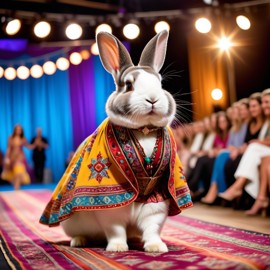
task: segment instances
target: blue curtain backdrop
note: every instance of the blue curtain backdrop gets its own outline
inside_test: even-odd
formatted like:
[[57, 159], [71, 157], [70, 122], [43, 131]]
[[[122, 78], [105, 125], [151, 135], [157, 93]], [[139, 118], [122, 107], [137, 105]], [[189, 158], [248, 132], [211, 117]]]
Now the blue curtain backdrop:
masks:
[[[8, 81], [2, 77], [0, 80], [0, 121], [1, 125], [0, 140], [0, 148], [4, 153], [6, 150], [8, 137], [12, 134], [15, 124], [22, 124], [28, 142], [36, 133], [36, 128], [41, 127], [43, 131], [43, 135], [49, 140], [49, 147], [46, 151], [47, 160], [46, 167], [50, 168], [53, 173], [53, 177], [55, 180], [60, 178], [64, 170], [66, 156], [72, 144], [72, 125], [70, 109], [70, 102], [68, 76], [67, 72], [58, 71], [52, 76], [45, 75], [38, 79], [30, 78], [24, 81], [19, 79]], [[28, 160], [31, 166], [31, 151], [25, 150]]]
[[[106, 72], [103, 67], [98, 56], [92, 56], [89, 60], [83, 61], [81, 65], [75, 66], [72, 65], [68, 71], [58, 71], [51, 76], [45, 75], [38, 79], [30, 77], [25, 81], [18, 79], [11, 81], [1, 78], [0, 83], [0, 150], [6, 152], [7, 141], [12, 132], [15, 125], [20, 124], [23, 126], [26, 138], [30, 141], [35, 134], [37, 127], [42, 127], [43, 135], [49, 140], [49, 147], [46, 151], [47, 158], [46, 167], [52, 170], [53, 176], [53, 181], [58, 182], [64, 171], [65, 167], [65, 161], [70, 151], [75, 150], [82, 140], [93, 132], [96, 128], [106, 117], [105, 108], [105, 104], [108, 97], [115, 88], [111, 75]], [[25, 150], [28, 160], [31, 166], [31, 150]]]

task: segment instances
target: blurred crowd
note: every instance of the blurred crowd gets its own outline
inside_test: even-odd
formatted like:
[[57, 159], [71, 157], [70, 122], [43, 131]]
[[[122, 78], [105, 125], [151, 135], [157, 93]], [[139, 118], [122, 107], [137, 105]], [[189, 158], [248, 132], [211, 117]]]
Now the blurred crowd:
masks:
[[174, 135], [176, 139], [178, 154], [181, 160], [189, 187], [191, 191], [191, 195], [194, 202], [198, 201], [208, 205], [217, 205], [230, 206], [236, 209], [244, 209], [247, 215], [267, 214], [269, 210], [270, 178], [270, 89], [267, 89], [260, 93], [254, 93], [248, 98], [242, 99], [234, 103], [227, 110], [214, 113], [203, 119], [192, 123], [180, 125], [173, 128]]

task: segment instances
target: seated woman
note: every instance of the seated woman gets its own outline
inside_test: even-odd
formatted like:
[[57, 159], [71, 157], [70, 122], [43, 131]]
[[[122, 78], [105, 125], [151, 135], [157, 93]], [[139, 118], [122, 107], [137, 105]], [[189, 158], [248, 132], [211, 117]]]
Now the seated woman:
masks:
[[270, 194], [270, 155], [266, 157], [262, 158], [260, 169], [260, 177], [259, 190], [258, 195], [251, 209], [245, 212], [245, 214], [251, 216], [259, 214], [261, 212], [263, 216], [266, 216], [267, 208], [269, 205], [269, 199], [268, 194]]
[[[217, 117], [215, 113], [209, 117], [205, 117], [201, 122], [204, 129], [204, 133], [202, 135], [202, 139], [200, 148], [196, 151], [192, 151], [192, 153], [188, 161], [188, 164], [185, 171], [185, 174], [187, 178], [191, 178], [195, 168], [198, 158], [207, 154], [213, 147], [214, 140], [216, 135]], [[195, 140], [197, 136], [198, 135], [193, 139]], [[196, 135], [196, 131], [194, 131], [195, 133]]]
[[243, 99], [233, 104], [231, 108], [231, 118], [232, 126], [229, 133], [228, 147], [219, 153], [215, 160], [211, 177], [211, 182], [210, 187], [206, 196], [201, 199], [201, 203], [202, 202], [209, 205], [214, 204], [216, 199], [219, 192], [225, 191], [227, 187], [225, 179], [224, 168], [226, 161], [230, 158], [230, 153], [234, 148], [238, 148], [244, 143], [245, 135], [247, 130], [247, 126], [249, 119], [249, 106], [248, 99]]
[[259, 183], [259, 178], [258, 167], [260, 164], [262, 157], [270, 155], [270, 128], [269, 124], [270, 118], [270, 88], [262, 92], [262, 106], [264, 113], [267, 118], [264, 127], [265, 128], [263, 136], [257, 140], [252, 140], [247, 147], [245, 152], [239, 164], [235, 173], [236, 181], [225, 192], [220, 194], [220, 197], [228, 201], [231, 201], [237, 197], [241, 196], [244, 188], [246, 185], [246, 190], [253, 198], [257, 198]]
[[15, 190], [20, 189], [21, 184], [30, 184], [30, 177], [27, 171], [26, 166], [26, 159], [23, 150], [24, 146], [32, 150], [35, 146], [28, 143], [24, 135], [23, 128], [19, 125], [15, 125], [13, 133], [10, 137], [9, 136], [7, 149], [4, 161], [4, 167], [1, 176], [2, 179], [11, 182], [13, 185]]
[[213, 163], [216, 157], [220, 150], [225, 148], [227, 146], [229, 129], [230, 129], [230, 122], [225, 112], [218, 112], [217, 115], [217, 126], [216, 133], [212, 149], [205, 155], [199, 157], [191, 177], [187, 179], [189, 187], [193, 194], [193, 198], [194, 200], [198, 199], [196, 193], [199, 189], [201, 182], [203, 185], [202, 192], [199, 192], [200, 196], [208, 190], [209, 186], [209, 182], [210, 176], [209, 174], [212, 170]]

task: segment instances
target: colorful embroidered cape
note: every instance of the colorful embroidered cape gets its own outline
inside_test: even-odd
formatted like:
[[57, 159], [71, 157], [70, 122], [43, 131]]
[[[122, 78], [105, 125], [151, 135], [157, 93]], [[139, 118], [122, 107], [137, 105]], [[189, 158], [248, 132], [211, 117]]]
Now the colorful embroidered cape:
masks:
[[181, 212], [182, 209], [192, 206], [189, 190], [184, 176], [182, 172], [182, 165], [176, 153], [176, 145], [172, 134], [169, 128], [162, 128], [163, 138], [163, 142], [160, 150], [161, 152], [160, 166], [156, 169], [156, 173], [151, 177], [148, 176], [134, 143], [127, 128], [113, 125], [107, 118], [97, 129], [94, 133], [84, 140], [84, 141], [78, 148], [64, 174], [53, 193], [52, 197], [45, 209], [40, 219], [41, 223], [51, 226], [59, 225], [60, 222], [68, 218], [75, 211], [95, 210], [122, 207], [129, 204], [134, 201], [147, 203], [161, 201], [166, 199], [170, 199], [169, 215], [175, 215]]

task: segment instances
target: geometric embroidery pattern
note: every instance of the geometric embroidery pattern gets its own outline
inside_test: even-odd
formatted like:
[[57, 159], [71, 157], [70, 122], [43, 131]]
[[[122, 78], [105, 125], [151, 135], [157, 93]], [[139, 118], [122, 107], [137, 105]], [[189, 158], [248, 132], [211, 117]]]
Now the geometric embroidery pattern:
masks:
[[107, 171], [111, 165], [112, 163], [109, 162], [108, 158], [104, 159], [104, 157], [103, 159], [101, 153], [99, 152], [98, 156], [97, 154], [97, 159], [91, 159], [91, 164], [88, 165], [89, 170], [90, 168], [91, 173], [89, 177], [89, 179], [94, 178], [100, 183], [102, 181], [103, 177], [105, 177], [109, 178]]

